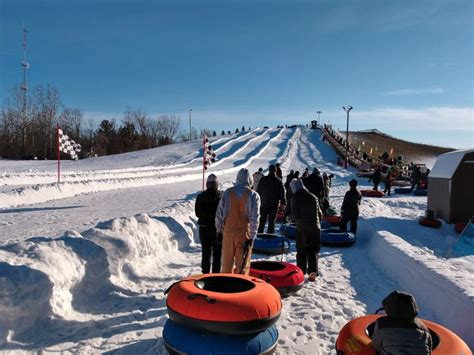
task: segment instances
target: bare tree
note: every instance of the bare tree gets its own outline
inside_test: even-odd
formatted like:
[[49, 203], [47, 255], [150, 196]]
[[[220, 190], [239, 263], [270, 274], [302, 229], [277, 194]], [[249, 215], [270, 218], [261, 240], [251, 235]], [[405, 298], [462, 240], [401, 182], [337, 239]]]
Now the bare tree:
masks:
[[83, 122], [83, 117], [82, 112], [78, 109], [64, 108], [64, 109], [59, 118], [60, 125], [64, 131], [74, 139], [77, 140], [81, 137], [81, 129]]
[[167, 138], [171, 143], [175, 141], [178, 135], [181, 122], [179, 117], [174, 115], [169, 116], [167, 115], [162, 115], [157, 119], [158, 128], [160, 135], [160, 137]]

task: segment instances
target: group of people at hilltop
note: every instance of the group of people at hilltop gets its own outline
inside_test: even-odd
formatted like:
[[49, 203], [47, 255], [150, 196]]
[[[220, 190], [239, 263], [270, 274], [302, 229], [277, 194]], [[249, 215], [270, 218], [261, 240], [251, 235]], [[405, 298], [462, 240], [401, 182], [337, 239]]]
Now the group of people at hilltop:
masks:
[[[325, 173], [321, 176], [318, 169], [314, 168], [311, 174], [304, 172], [301, 178], [298, 171], [291, 170], [283, 184], [282, 173], [279, 164], [271, 164], [268, 169], [268, 174], [264, 176], [262, 167], [252, 175], [247, 169], [240, 169], [234, 186], [223, 192], [219, 191], [217, 176], [210, 174], [206, 183], [206, 190], [199, 194], [196, 200], [195, 211], [198, 218], [199, 234], [202, 246], [202, 273], [221, 272], [228, 273], [232, 272], [248, 274], [249, 270], [253, 241], [257, 234], [265, 232], [275, 233], [275, 223], [278, 211], [284, 211], [285, 217], [296, 225], [297, 264], [308, 277], [308, 280], [314, 281], [318, 275], [318, 254], [321, 246], [320, 235], [322, 217], [329, 207], [329, 191], [334, 175]], [[351, 232], [356, 233], [359, 206], [361, 198], [356, 188], [357, 182], [353, 180], [343, 202], [341, 228], [345, 229], [348, 222], [351, 222]]]

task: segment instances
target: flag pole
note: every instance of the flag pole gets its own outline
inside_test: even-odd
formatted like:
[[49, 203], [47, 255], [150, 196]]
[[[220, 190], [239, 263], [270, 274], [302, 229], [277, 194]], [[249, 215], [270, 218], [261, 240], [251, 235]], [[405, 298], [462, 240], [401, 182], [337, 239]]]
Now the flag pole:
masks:
[[206, 136], [204, 136], [203, 141], [203, 155], [202, 172], [202, 191], [204, 191], [204, 185], [205, 175], [206, 151]]
[[58, 186], [60, 183], [60, 148], [59, 135], [59, 131], [60, 127], [58, 122], [57, 127], [57, 163], [58, 181]]

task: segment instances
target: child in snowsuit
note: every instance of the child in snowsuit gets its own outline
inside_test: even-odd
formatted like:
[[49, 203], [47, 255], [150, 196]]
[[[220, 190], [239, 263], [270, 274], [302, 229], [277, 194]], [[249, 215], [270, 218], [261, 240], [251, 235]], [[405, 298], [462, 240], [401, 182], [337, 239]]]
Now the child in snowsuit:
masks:
[[426, 355], [431, 354], [432, 348], [432, 340], [431, 335], [428, 329], [421, 320], [417, 319], [418, 309], [415, 299], [411, 294], [398, 291], [394, 291], [382, 301], [383, 308], [387, 315], [378, 319], [375, 323], [375, 327], [372, 336], [372, 346], [381, 355], [401, 354], [408, 355]]
[[373, 190], [378, 191], [378, 185], [380, 184], [382, 175], [379, 167], [376, 167], [374, 172], [370, 178], [369, 177], [369, 182], [371, 182], [372, 180], [374, 187], [373, 185]]
[[202, 247], [202, 258], [201, 265], [202, 273], [209, 273], [211, 269], [211, 256], [212, 258], [212, 273], [220, 273], [221, 262], [222, 234], [216, 234], [215, 219], [216, 212], [221, 196], [221, 191], [218, 190], [218, 183], [216, 175], [210, 174], [208, 177], [206, 184], [206, 190], [199, 194], [196, 199], [195, 210], [196, 216], [198, 217], [199, 235]]
[[[257, 192], [253, 191], [251, 188], [253, 181], [252, 177], [247, 169], [243, 168], [238, 173], [235, 186], [230, 188], [225, 191], [220, 201], [216, 212], [215, 225], [218, 233], [223, 233], [222, 256], [222, 273], [231, 273], [235, 267], [235, 272], [248, 275], [250, 263], [253, 241], [257, 233], [260, 205], [260, 198]], [[246, 250], [248, 251], [246, 259], [244, 260]]]

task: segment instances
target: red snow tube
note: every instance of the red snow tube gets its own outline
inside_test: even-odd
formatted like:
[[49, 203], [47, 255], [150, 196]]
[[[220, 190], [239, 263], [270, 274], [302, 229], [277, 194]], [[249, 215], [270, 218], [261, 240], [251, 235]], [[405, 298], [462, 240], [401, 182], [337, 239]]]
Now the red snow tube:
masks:
[[419, 224], [420, 224], [427, 227], [436, 228], [440, 228], [442, 224], [440, 220], [434, 218], [422, 217], [418, 219]]
[[466, 226], [467, 224], [467, 222], [461, 222], [463, 223], [458, 223], [454, 225], [455, 230], [458, 234], [462, 233], [462, 232]]
[[285, 212], [282, 210], [278, 210], [276, 220], [278, 222], [283, 222], [285, 218]]
[[336, 224], [336, 225], [340, 224], [341, 220], [341, 216], [323, 216], [323, 221], [326, 221], [332, 224]]
[[[346, 324], [341, 330], [336, 341], [336, 350], [338, 355], [375, 355], [376, 353], [372, 346], [372, 341], [369, 335], [373, 333], [375, 322], [382, 315], [368, 315], [353, 319]], [[472, 354], [465, 342], [454, 333], [438, 324], [426, 320], [422, 320], [429, 330], [431, 334], [433, 342], [433, 355], [456, 354], [460, 354], [467, 355]]]
[[360, 190], [362, 196], [369, 197], [380, 197], [384, 196], [384, 193], [382, 191], [370, 190]]
[[304, 275], [301, 269], [297, 266], [286, 262], [266, 261], [257, 261], [251, 263], [250, 270], [250, 275], [264, 280], [276, 288], [281, 295], [286, 295], [297, 291], [302, 288], [304, 281]]
[[170, 319], [181, 325], [217, 334], [247, 334], [260, 332], [270, 327], [278, 320], [282, 307], [280, 295], [274, 287], [262, 280], [257, 278], [243, 275], [223, 273], [219, 274], [207, 274], [189, 277], [175, 283], [164, 292], [168, 294], [166, 302]]

